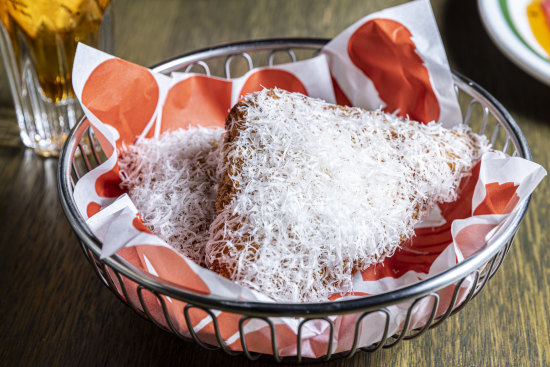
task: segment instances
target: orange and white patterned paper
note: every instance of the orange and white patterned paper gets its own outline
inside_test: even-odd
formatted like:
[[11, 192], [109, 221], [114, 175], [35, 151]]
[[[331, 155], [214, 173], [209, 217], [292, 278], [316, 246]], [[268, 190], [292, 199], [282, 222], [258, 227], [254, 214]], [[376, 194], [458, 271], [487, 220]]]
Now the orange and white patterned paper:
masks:
[[[428, 1], [416, 1], [364, 17], [325, 46], [319, 57], [295, 63], [251, 70], [242, 77], [228, 80], [189, 73], [176, 73], [166, 76], [82, 45], [78, 47], [73, 74], [74, 90], [108, 158], [104, 163], [81, 178], [75, 186], [74, 195], [80, 213], [96, 236], [104, 243], [102, 256], [107, 257], [116, 252], [137, 267], [163, 280], [196, 293], [249, 301], [273, 302], [264, 295], [239, 286], [185, 258], [152, 233], [142, 222], [139, 211], [121, 187], [117, 161], [119, 148], [173, 129], [200, 126], [223, 127], [227, 112], [243, 95], [267, 87], [277, 87], [338, 103], [371, 108], [382, 108], [424, 122], [435, 120], [448, 126], [461, 122], [461, 116], [445, 54]], [[450, 268], [485, 246], [502, 224], [528, 197], [546, 173], [538, 164], [498, 152], [489, 152], [461, 184], [461, 194], [456, 202], [438, 205], [416, 230], [416, 236], [402, 245], [395, 255], [355, 276], [353, 294], [332, 296], [331, 301], [378, 294], [420, 281]], [[240, 315], [218, 311], [210, 315], [191, 307], [187, 315], [193, 328], [188, 331], [183, 302], [164, 296], [157, 297], [146, 291], [139, 291], [136, 283], [124, 278], [128, 301], [140, 309], [145, 308], [157, 322], [187, 336], [195, 332], [204, 343], [217, 344], [212, 315], [219, 327], [222, 340], [231, 350], [242, 350], [239, 334]], [[313, 320], [303, 326], [301, 352], [304, 357], [319, 357], [327, 353], [330, 330], [327, 321]], [[300, 320], [292, 318], [273, 318], [279, 356], [297, 355], [296, 341]], [[243, 326], [249, 351], [273, 354], [270, 327], [262, 320], [250, 319]], [[333, 353], [349, 350], [352, 346], [358, 314], [334, 317]], [[380, 340], [385, 322], [384, 314], [376, 313], [366, 317], [360, 330], [358, 348]], [[391, 317], [388, 336], [402, 329], [410, 303], [387, 307]], [[428, 321], [434, 300], [426, 299], [417, 304], [410, 327], [420, 327]], [[454, 285], [439, 291], [438, 316], [444, 313], [451, 300]], [[473, 281], [469, 280], [461, 284], [456, 305], [464, 301]], [[114, 285], [122, 296], [119, 280], [113, 276]], [[164, 318], [163, 307], [170, 316], [170, 321]]]

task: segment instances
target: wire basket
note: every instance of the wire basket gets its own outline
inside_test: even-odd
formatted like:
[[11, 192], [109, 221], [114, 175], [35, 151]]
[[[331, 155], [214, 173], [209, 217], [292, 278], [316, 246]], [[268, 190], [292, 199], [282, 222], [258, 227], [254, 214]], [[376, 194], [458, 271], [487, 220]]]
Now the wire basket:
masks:
[[[302, 350], [302, 333], [304, 325], [313, 320], [324, 320], [330, 329], [328, 346], [323, 359], [327, 360], [337, 356], [350, 358], [358, 351], [373, 352], [382, 348], [389, 348], [404, 340], [415, 338], [460, 310], [481, 291], [500, 266], [508, 252], [520, 223], [525, 214], [529, 199], [511, 215], [490, 243], [475, 254], [448, 270], [415, 284], [377, 295], [344, 301], [309, 304], [291, 304], [247, 302], [201, 294], [160, 279], [137, 268], [118, 255], [100, 260], [102, 244], [92, 233], [77, 209], [73, 195], [73, 187], [81, 177], [106, 159], [87, 120], [83, 119], [72, 129], [60, 157], [58, 172], [58, 188], [63, 209], [80, 242], [83, 252], [105, 285], [109, 288], [125, 303], [139, 314], [163, 329], [185, 340], [191, 340], [208, 349], [221, 349], [231, 355], [243, 354], [253, 361], [265, 355], [279, 362], [284, 359], [278, 352], [277, 330], [272, 319], [288, 317], [299, 320], [295, 355], [284, 360], [304, 361]], [[232, 44], [196, 51], [162, 63], [152, 68], [155, 72], [168, 73], [175, 71], [201, 71], [206, 74], [230, 77], [236, 73], [243, 73], [254, 67], [296, 60], [313, 56], [329, 40], [301, 38], [252, 41]], [[531, 156], [525, 138], [514, 120], [501, 104], [479, 86], [467, 78], [453, 72], [454, 83], [464, 117], [464, 123], [470, 125], [474, 131], [488, 136], [494, 148], [530, 160]], [[260, 319], [270, 327], [272, 354], [258, 354], [251, 351], [243, 330], [244, 323], [252, 319]], [[333, 353], [334, 315], [357, 315], [348, 351]], [[238, 334], [242, 351], [231, 350], [223, 339], [216, 317], [222, 311], [238, 315]], [[360, 347], [358, 337], [362, 322], [375, 312], [385, 317], [378, 341], [366, 347]], [[195, 332], [190, 319], [191, 312], [200, 310], [211, 319], [215, 338], [205, 341]], [[188, 327], [188, 333], [178, 331], [164, 304], [166, 297], [185, 302], [182, 312]], [[401, 332], [389, 336], [390, 314], [387, 308], [398, 304], [407, 309]], [[417, 304], [430, 299], [431, 310], [428, 321], [413, 329], [412, 322]], [[145, 295], [156, 298], [162, 308], [165, 320], [161, 322], [151, 315]], [[444, 311], [437, 313], [441, 292], [450, 291], [451, 298]], [[459, 289], [467, 281], [472, 283], [464, 300], [457, 303]], [[136, 286], [131, 290], [124, 285], [132, 282]]]

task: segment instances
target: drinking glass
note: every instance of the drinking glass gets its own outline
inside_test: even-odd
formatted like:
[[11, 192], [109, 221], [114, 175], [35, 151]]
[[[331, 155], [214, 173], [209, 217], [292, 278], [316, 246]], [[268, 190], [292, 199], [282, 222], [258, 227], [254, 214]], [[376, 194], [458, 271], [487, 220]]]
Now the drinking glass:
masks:
[[113, 21], [111, 0], [0, 0], [0, 48], [15, 106], [16, 115], [22, 141], [26, 146], [34, 149], [41, 156], [57, 156], [70, 130], [82, 115], [82, 111], [73, 91], [71, 75], [74, 56], [78, 41], [113, 53]]

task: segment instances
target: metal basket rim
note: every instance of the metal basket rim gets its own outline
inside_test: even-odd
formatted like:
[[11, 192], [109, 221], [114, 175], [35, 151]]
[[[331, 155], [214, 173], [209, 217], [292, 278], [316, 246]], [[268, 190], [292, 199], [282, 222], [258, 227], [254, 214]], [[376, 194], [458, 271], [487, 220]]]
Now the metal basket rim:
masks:
[[[282, 303], [241, 301], [212, 295], [205, 295], [159, 278], [136, 267], [116, 254], [101, 261], [126, 277], [151, 290], [199, 306], [253, 316], [275, 316], [310, 317], [365, 312], [420, 297], [445, 287], [471, 274], [490, 259], [513, 238], [526, 212], [531, 196], [510, 216], [497, 237], [484, 248], [469, 258], [441, 273], [417, 283], [379, 294], [347, 300], [317, 303]], [[92, 233], [80, 215], [72, 196], [70, 171], [72, 158], [79, 141], [89, 123], [84, 117], [70, 132], [59, 158], [57, 177], [60, 203], [71, 226], [83, 244], [99, 258], [101, 251], [101, 243]], [[151, 69], [157, 72], [169, 72], [177, 69], [184, 65], [209, 57], [228, 55], [251, 51], [296, 48], [321, 48], [329, 39], [307, 38], [275, 38], [240, 42], [221, 45], [184, 54], [155, 65]], [[516, 142], [519, 155], [531, 161], [531, 155], [525, 138], [521, 130], [508, 111], [491, 95], [476, 83], [452, 70], [454, 80], [462, 88], [486, 102], [486, 107], [503, 122], [508, 135]]]

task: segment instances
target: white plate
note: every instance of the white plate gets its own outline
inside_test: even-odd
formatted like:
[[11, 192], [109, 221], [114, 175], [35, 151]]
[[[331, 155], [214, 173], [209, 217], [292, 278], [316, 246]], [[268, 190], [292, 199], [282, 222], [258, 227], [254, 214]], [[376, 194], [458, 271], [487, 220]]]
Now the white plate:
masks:
[[550, 85], [550, 57], [538, 43], [532, 33], [528, 22], [526, 9], [531, 0], [478, 0], [478, 6], [482, 21], [490, 36], [503, 53], [522, 69], [545, 84]]

